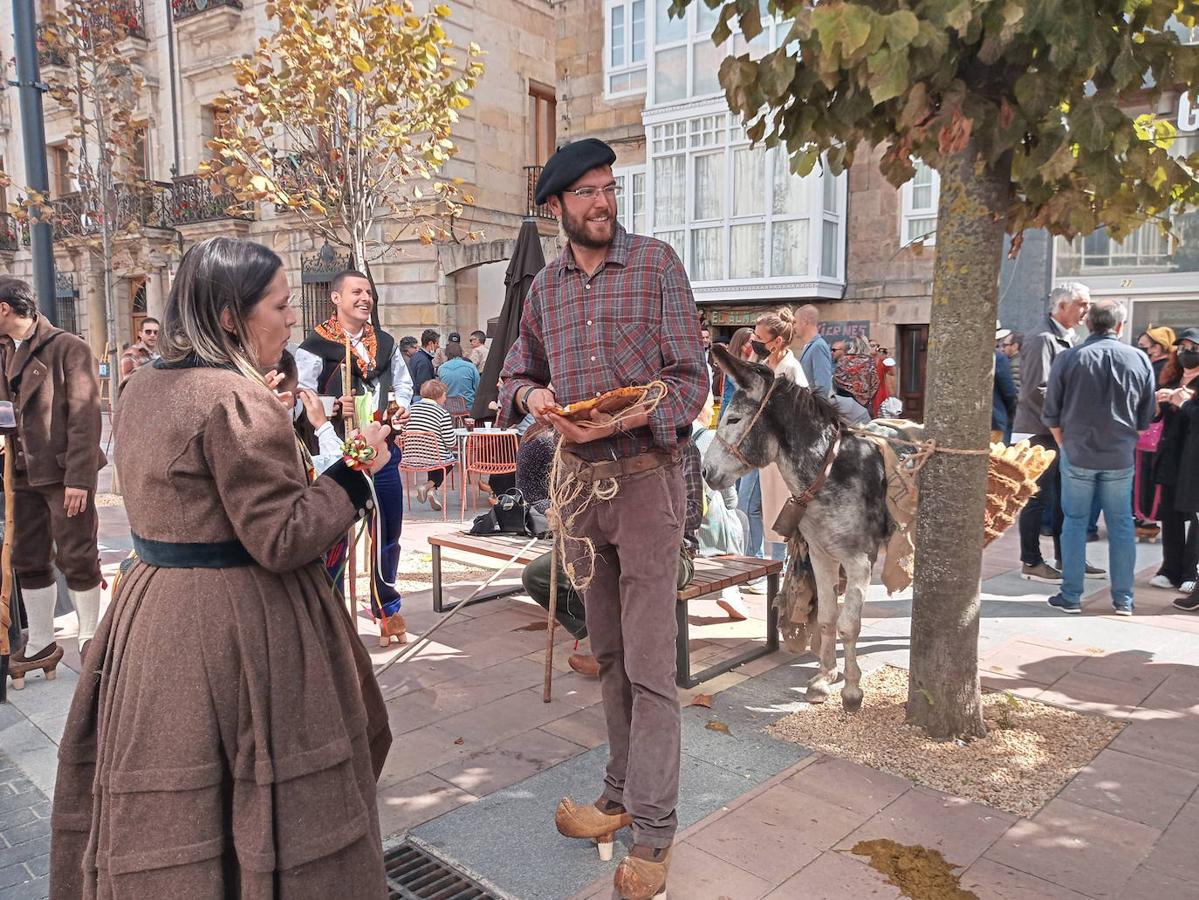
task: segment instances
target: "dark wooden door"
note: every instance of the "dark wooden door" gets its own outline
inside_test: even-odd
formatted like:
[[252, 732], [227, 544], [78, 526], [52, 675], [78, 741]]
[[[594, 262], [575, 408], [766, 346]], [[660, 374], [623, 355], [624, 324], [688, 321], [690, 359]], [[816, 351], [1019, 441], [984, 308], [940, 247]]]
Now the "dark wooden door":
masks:
[[923, 422], [928, 338], [928, 325], [905, 325], [899, 327], [898, 389], [900, 398], [903, 404], [904, 417], [917, 422]]

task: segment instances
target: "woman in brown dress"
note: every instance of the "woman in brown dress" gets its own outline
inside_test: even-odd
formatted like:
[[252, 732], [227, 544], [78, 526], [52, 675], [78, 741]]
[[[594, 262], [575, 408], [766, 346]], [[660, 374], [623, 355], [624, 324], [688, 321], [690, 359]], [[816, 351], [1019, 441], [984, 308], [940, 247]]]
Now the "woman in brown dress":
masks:
[[[89, 649], [62, 740], [52, 819], [51, 894], [57, 900], [80, 898], [248, 898], [346, 898], [382, 900], [386, 890], [375, 796], [376, 780], [391, 740], [381, 696], [351, 619], [334, 598], [320, 555], [372, 507], [367, 477], [339, 462], [309, 486], [302, 467], [287, 410], [258, 373], [258, 365], [280, 359], [295, 320], [282, 261], [271, 250], [250, 242], [215, 237], [192, 248], [181, 261], [165, 317], [159, 362], [136, 373], [122, 393], [114, 424], [117, 463], [138, 561], [124, 577]], [[384, 426], [371, 425], [363, 433], [385, 462]]]

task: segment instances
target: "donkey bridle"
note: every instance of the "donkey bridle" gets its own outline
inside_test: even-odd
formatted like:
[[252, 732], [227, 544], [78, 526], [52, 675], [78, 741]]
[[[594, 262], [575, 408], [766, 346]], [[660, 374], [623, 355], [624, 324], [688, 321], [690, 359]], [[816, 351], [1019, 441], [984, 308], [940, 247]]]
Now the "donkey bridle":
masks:
[[[821, 470], [811, 484], [798, 495], [793, 495], [788, 502], [796, 504], [803, 510], [814, 500], [827, 481], [839, 452], [842, 436], [842, 428], [838, 425], [833, 439], [830, 443]], [[758, 408], [751, 419], [749, 424], [735, 443], [731, 443], [724, 439], [717, 433], [715, 438], [746, 466], [752, 469], [760, 468], [746, 458], [739, 448], [741, 443], [752, 430], [764, 412], [771, 397], [780, 380], [777, 376], [771, 383]]]

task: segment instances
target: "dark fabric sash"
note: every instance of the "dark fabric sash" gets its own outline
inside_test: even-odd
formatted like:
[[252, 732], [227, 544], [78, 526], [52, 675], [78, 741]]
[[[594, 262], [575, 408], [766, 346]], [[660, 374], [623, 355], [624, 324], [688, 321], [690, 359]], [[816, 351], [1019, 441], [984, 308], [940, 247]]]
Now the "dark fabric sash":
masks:
[[132, 539], [134, 549], [139, 559], [147, 564], [162, 568], [202, 568], [209, 569], [253, 566], [257, 564], [241, 542], [236, 539], [222, 542], [196, 543], [171, 542], [145, 539], [133, 532]]

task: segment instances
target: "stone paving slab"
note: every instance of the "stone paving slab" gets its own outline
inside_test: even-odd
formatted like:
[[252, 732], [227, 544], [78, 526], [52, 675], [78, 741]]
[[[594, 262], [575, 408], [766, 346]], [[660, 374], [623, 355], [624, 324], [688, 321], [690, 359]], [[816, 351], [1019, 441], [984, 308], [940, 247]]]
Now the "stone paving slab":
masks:
[[25, 775], [23, 769], [4, 751], [0, 749], [0, 900], [22, 900], [26, 898], [45, 898], [49, 896], [48, 866], [49, 862], [49, 827], [50, 805], [46, 795]]

